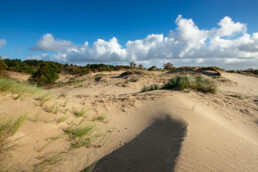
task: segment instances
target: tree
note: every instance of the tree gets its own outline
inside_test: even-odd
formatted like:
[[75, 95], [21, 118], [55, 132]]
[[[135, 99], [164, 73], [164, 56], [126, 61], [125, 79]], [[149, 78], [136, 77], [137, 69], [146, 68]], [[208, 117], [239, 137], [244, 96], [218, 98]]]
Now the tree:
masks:
[[130, 68], [133, 68], [131, 69], [136, 68], [136, 63], [134, 62], [130, 62]]
[[164, 69], [166, 69], [170, 70], [175, 68], [172, 63], [168, 62], [163, 65]]
[[158, 70], [157, 69], [157, 67], [156, 66], [152, 66], [147, 70], [152, 71]]
[[3, 70], [7, 69], [8, 66], [6, 64], [2, 59], [0, 55], [0, 74]]
[[139, 64], [138, 68], [141, 69], [143, 69], [143, 65], [141, 64]]
[[33, 73], [30, 79], [30, 80], [35, 82], [39, 84], [39, 85], [52, 84], [59, 78], [57, 74], [58, 72], [59, 74], [59, 70], [53, 62], [42, 62], [38, 67], [37, 71]]

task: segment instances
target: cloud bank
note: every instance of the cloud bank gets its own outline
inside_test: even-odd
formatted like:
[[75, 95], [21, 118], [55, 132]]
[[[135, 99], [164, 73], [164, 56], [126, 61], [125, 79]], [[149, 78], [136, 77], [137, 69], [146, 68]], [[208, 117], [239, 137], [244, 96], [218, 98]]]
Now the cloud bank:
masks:
[[88, 41], [81, 45], [76, 45], [70, 41], [54, 39], [54, 36], [48, 33], [42, 36], [42, 38], [37, 42], [36, 46], [30, 49], [46, 52], [50, 51], [55, 52], [52, 57], [45, 55], [46, 57], [59, 62], [66, 63], [82, 64], [91, 63], [100, 63], [121, 64], [133, 61], [144, 64], [145, 66], [154, 65], [161, 66], [166, 62], [170, 61], [177, 66], [188, 65], [195, 65], [199, 66], [210, 65], [216, 65], [227, 69], [242, 68], [258, 68], [258, 32], [251, 35], [247, 33], [247, 25], [239, 22], [234, 22], [230, 17], [226, 16], [217, 23], [218, 27], [207, 30], [198, 28], [192, 19], [186, 19], [179, 15], [175, 22], [177, 26], [175, 30], [170, 30], [168, 36], [164, 36], [163, 34], [151, 34], [141, 40], [128, 41], [124, 48], [119, 44], [118, 40], [114, 37], [107, 41], [101, 39], [97, 39], [90, 48]]
[[0, 39], [0, 48], [1, 48], [6, 44], [6, 40], [4, 39]]

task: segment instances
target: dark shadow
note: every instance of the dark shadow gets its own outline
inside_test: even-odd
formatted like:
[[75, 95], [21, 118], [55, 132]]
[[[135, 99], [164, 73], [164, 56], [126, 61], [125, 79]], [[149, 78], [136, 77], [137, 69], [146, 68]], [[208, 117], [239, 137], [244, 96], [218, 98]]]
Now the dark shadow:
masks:
[[169, 116], [165, 118], [156, 120], [152, 125], [147, 128], [139, 135], [131, 141], [118, 149], [114, 151], [110, 154], [104, 157], [97, 162], [94, 171], [97, 172], [169, 172], [174, 171], [175, 164], [180, 151], [181, 145], [184, 139], [186, 132], [187, 125], [183, 122], [171, 119]]

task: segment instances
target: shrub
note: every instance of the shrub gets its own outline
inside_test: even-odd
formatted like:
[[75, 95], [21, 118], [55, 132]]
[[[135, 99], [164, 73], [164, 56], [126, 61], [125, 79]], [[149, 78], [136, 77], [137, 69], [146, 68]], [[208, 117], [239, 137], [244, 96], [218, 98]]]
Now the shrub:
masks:
[[60, 71], [59, 70], [56, 65], [52, 62], [44, 62], [39, 65], [37, 71], [33, 73], [30, 79], [30, 80], [35, 82], [39, 85], [52, 84], [58, 79], [58, 75], [56, 74]]
[[146, 86], [143, 87], [141, 92], [152, 91], [152, 90], [156, 90], [160, 88], [158, 84], [153, 84], [155, 85], [148, 86], [150, 87]]
[[153, 71], [157, 70], [157, 67], [155, 66], [150, 66], [152, 67], [148, 68], [148, 71]]
[[8, 68], [6, 67], [8, 67], [4, 61], [0, 59], [0, 75], [2, 71], [6, 69]]
[[163, 88], [169, 89], [176, 88], [177, 88], [181, 90], [188, 89], [190, 88], [195, 89], [199, 91], [206, 92], [216, 93], [217, 89], [217, 86], [214, 81], [207, 78], [201, 77], [203, 76], [198, 76], [194, 77], [185, 75], [179, 75], [169, 80], [167, 84], [165, 84]]
[[175, 68], [172, 63], [168, 62], [162, 66], [165, 68], [163, 69], [167, 70], [171, 70], [175, 69]]

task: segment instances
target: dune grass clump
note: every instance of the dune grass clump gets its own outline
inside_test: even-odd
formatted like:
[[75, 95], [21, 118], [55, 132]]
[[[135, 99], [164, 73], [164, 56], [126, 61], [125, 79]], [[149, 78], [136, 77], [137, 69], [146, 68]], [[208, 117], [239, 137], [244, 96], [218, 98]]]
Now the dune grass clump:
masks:
[[89, 147], [92, 142], [92, 137], [90, 135], [94, 128], [94, 126], [90, 125], [86, 125], [86, 126], [74, 128], [73, 127], [69, 127], [63, 131], [69, 135], [70, 139], [73, 141], [71, 145], [71, 149], [74, 148], [79, 148], [84, 146]]
[[45, 109], [45, 111], [49, 113], [53, 113], [57, 114], [59, 111], [59, 104], [57, 103], [55, 103]]
[[141, 91], [142, 92], [151, 91], [159, 89], [161, 87], [157, 84], [153, 84], [155, 85], [152, 85], [148, 87], [149, 86], [144, 86]]
[[104, 114], [102, 114], [94, 119], [95, 120], [105, 123], [108, 123], [109, 119], [108, 121], [108, 115], [103, 113]]
[[75, 116], [78, 117], [85, 117], [86, 115], [86, 111], [83, 107], [81, 110], [77, 111], [74, 112]]
[[22, 124], [26, 121], [27, 117], [27, 114], [24, 114], [17, 118], [14, 118], [6, 116], [0, 117], [0, 163], [0, 171], [7, 171], [9, 170], [5, 170], [5, 166], [4, 164], [9, 156], [10, 152], [8, 151], [13, 150], [14, 145], [13, 144], [6, 141], [6, 139], [12, 136], [18, 131]]
[[66, 116], [65, 114], [64, 116], [56, 120], [58, 121], [56, 121], [58, 124], [63, 122], [67, 120], [68, 118], [67, 114]]
[[0, 92], [8, 92], [14, 94], [22, 95], [27, 93], [28, 94], [41, 94], [43, 91], [43, 89], [38, 87], [35, 85], [30, 84], [26, 82], [23, 82], [17, 81], [13, 79], [0, 77]]
[[185, 75], [179, 75], [169, 80], [167, 84], [165, 84], [163, 88], [167, 89], [171, 89], [176, 88], [180, 90], [189, 89], [193, 89], [204, 92], [216, 93], [217, 91], [217, 87], [216, 83], [212, 80], [201, 76], [194, 76], [196, 77]]
[[40, 102], [40, 106], [42, 106], [48, 101], [51, 99], [51, 93], [49, 92], [42, 94], [35, 99], [38, 100]]
[[17, 119], [8, 117], [6, 116], [1, 118], [0, 121], [0, 142], [1, 142], [9, 137], [14, 135], [25, 121], [26, 121], [27, 117], [27, 114], [24, 114], [22, 115], [18, 118]]

